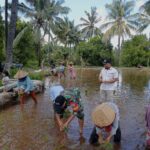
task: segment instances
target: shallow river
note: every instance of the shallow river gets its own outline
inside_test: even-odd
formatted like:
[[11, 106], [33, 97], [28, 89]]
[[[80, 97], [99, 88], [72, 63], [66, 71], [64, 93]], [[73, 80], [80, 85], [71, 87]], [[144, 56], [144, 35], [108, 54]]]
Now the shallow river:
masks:
[[[38, 100], [38, 104], [36, 107], [31, 99], [27, 100], [23, 111], [21, 111], [19, 104], [14, 105], [4, 108], [0, 111], [0, 150], [101, 150], [100, 147], [94, 147], [89, 145], [88, 141], [93, 125], [91, 121], [91, 112], [95, 106], [99, 103], [99, 85], [98, 81], [99, 69], [90, 68], [92, 69], [77, 69], [77, 75], [78, 77], [76, 83], [68, 83], [67, 79], [62, 81], [65, 87], [73, 85], [80, 87], [84, 106], [85, 118], [85, 124], [83, 137], [80, 137], [79, 132], [77, 119], [74, 119], [71, 123], [66, 137], [61, 133], [58, 130], [55, 124], [53, 113], [52, 104], [49, 99], [48, 90], [47, 88], [43, 94], [37, 94]], [[119, 77], [120, 81], [118, 84], [118, 88], [115, 94], [115, 101], [118, 105], [120, 110], [120, 120], [122, 135], [122, 141], [120, 145], [113, 145], [114, 150], [145, 150], [145, 122], [144, 118], [145, 112], [145, 107], [150, 101], [150, 70], [146, 69], [119, 69]], [[49, 80], [47, 77], [46, 82]]]

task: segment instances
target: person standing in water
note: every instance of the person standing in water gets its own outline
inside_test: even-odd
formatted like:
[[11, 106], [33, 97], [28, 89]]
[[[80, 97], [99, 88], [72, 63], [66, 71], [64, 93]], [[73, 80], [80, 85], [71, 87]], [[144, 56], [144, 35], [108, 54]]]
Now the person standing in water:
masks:
[[28, 77], [28, 73], [22, 70], [19, 70], [14, 77], [14, 78], [18, 79], [17, 85], [18, 89], [18, 94], [20, 97], [20, 102], [22, 109], [23, 107], [24, 102], [25, 104], [25, 100], [27, 95], [31, 96], [35, 104], [37, 104], [37, 99], [35, 95], [33, 83], [29, 76]]
[[99, 75], [99, 80], [101, 84], [100, 87], [100, 101], [102, 102], [106, 101], [110, 101], [113, 102], [113, 94], [116, 89], [116, 83], [118, 80], [118, 71], [114, 68], [112, 67], [111, 62], [110, 60], [105, 60], [103, 61], [104, 67], [101, 71]]
[[65, 78], [65, 67], [64, 62], [61, 62], [59, 67], [58, 68], [58, 75], [60, 79], [63, 77]]
[[68, 66], [68, 71], [70, 80], [71, 79], [76, 79], [76, 73], [72, 62], [70, 62]]

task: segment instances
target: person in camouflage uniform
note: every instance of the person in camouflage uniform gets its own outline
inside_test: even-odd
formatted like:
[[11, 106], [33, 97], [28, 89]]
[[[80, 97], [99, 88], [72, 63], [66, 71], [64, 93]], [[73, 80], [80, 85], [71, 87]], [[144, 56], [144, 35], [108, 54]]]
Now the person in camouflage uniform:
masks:
[[70, 88], [72, 89], [68, 89], [64, 90], [63, 94], [62, 95], [66, 98], [67, 102], [67, 106], [70, 107], [71, 107], [72, 112], [78, 119], [79, 124], [80, 128], [80, 134], [84, 133], [83, 132], [84, 120], [84, 116], [83, 105], [81, 100], [81, 96], [79, 88]]
[[[67, 89], [62, 92], [59, 96], [57, 96], [54, 102], [54, 110], [57, 122], [60, 128], [60, 131], [63, 131], [67, 129], [70, 123], [74, 118], [75, 117], [79, 118], [78, 119], [79, 124], [80, 128], [80, 135], [82, 135], [83, 131], [84, 121], [84, 117], [83, 106], [81, 102], [81, 98], [79, 89], [77, 88], [73, 88], [71, 89]], [[70, 114], [67, 118], [66, 116], [66, 120], [64, 123], [64, 120], [67, 110], [69, 110]]]

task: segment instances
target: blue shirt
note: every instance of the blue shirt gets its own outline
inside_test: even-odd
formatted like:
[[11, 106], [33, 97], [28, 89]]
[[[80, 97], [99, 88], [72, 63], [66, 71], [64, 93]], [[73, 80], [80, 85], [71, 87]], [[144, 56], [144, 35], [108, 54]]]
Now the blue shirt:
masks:
[[18, 81], [17, 86], [19, 87], [17, 88], [22, 87], [25, 91], [25, 93], [27, 93], [34, 90], [34, 86], [32, 81], [28, 76], [23, 79], [19, 80]]

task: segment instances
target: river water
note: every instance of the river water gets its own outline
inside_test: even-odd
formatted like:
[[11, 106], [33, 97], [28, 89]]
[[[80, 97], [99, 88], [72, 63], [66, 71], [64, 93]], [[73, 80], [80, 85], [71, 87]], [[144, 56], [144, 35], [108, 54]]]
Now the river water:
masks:
[[[99, 102], [99, 88], [98, 77], [100, 69], [98, 68], [84, 68], [80, 69], [77, 69], [77, 75], [78, 77], [76, 82], [70, 83], [67, 79], [62, 81], [62, 82], [65, 87], [72, 85], [80, 87], [81, 91], [82, 98], [84, 106], [85, 118], [85, 124], [83, 137], [80, 136], [79, 131], [77, 118], [72, 121], [68, 131], [67, 136], [60, 132], [56, 126], [54, 119], [52, 104], [49, 99], [48, 90], [47, 88], [44, 93], [37, 95], [38, 101], [38, 105], [35, 106], [32, 100], [27, 100], [24, 106], [24, 110], [21, 110], [19, 104], [13, 105], [3, 108], [0, 112], [0, 150], [101, 150], [101, 147], [96, 147], [89, 145], [88, 140], [93, 127], [91, 120], [91, 113], [93, 109]], [[145, 150], [145, 132], [146, 130], [144, 116], [145, 118], [145, 107], [150, 101], [150, 69], [131, 69], [118, 69], [119, 73], [119, 79], [118, 88], [115, 94], [115, 102], [117, 103], [120, 110], [120, 123], [122, 134], [122, 141], [120, 145], [113, 145], [114, 150]], [[46, 78], [46, 84], [49, 79], [50, 78]]]

